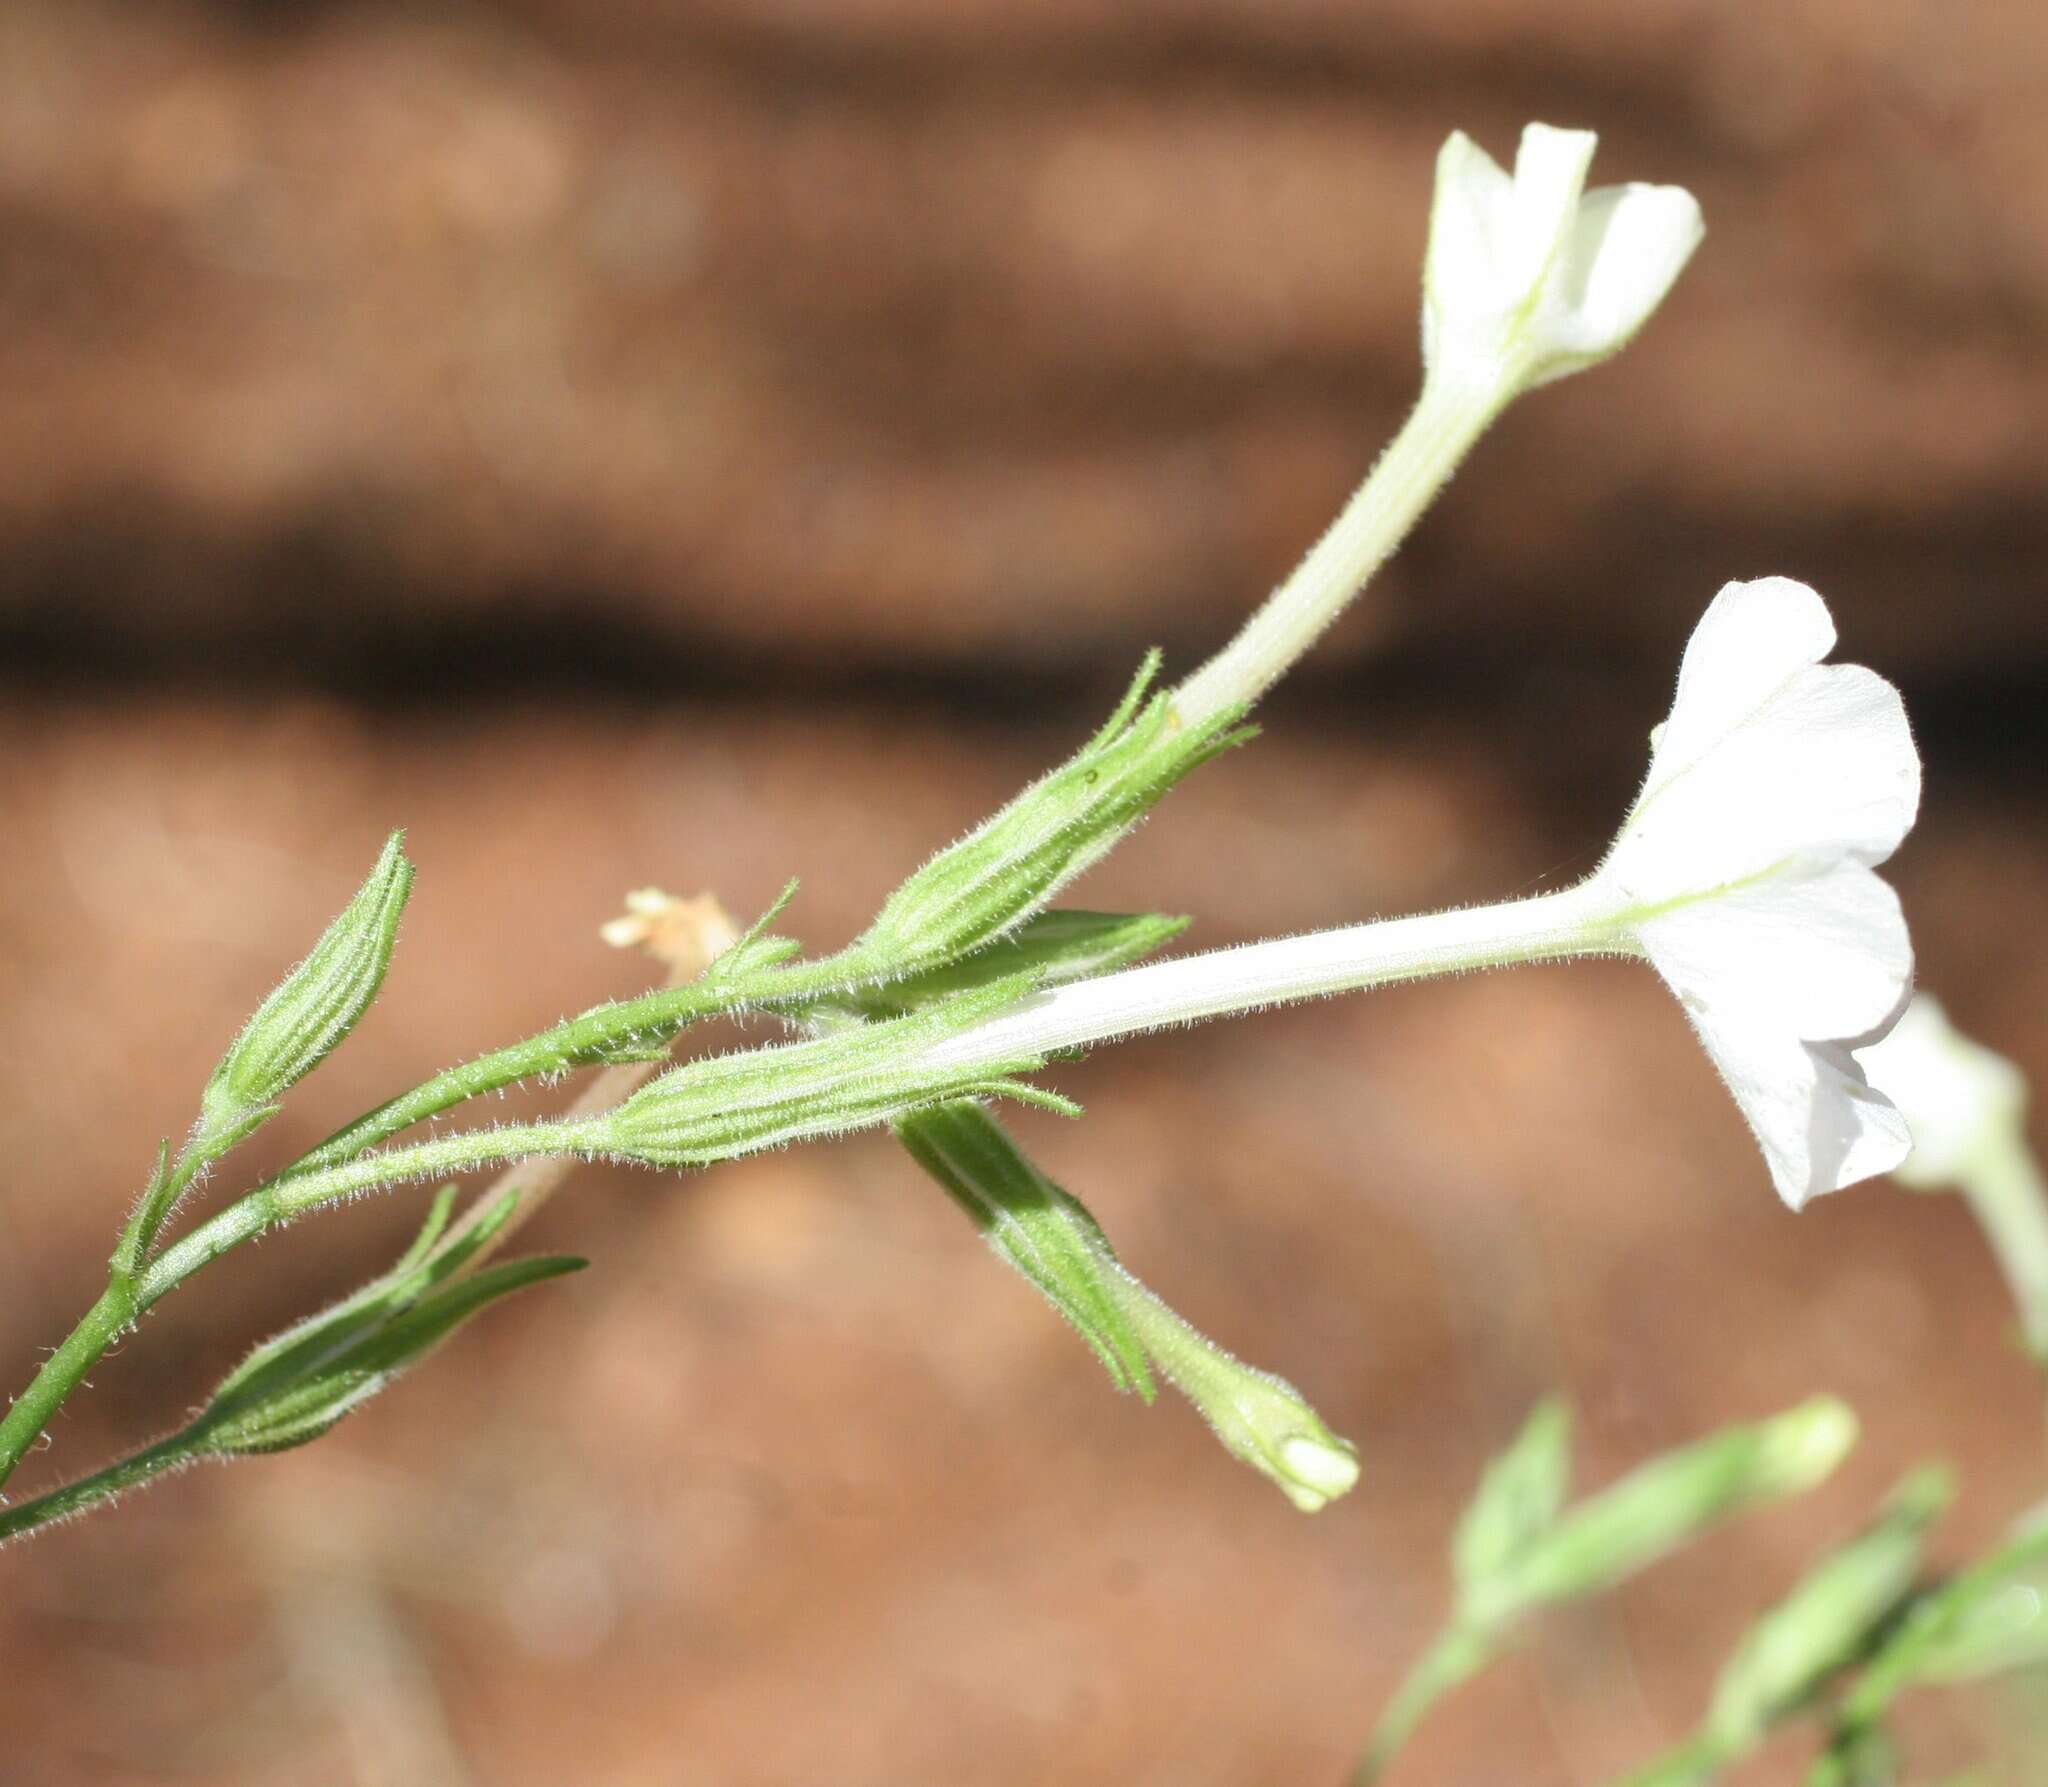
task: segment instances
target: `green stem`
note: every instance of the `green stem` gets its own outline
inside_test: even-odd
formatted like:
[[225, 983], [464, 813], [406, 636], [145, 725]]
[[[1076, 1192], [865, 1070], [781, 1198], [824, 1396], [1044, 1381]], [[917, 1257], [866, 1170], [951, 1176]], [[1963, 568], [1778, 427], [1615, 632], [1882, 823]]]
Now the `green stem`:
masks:
[[2033, 1358], [2048, 1366], [2048, 1188], [2017, 1124], [1989, 1133], [1960, 1178], [1960, 1185], [2003, 1273], [2020, 1312], [2025, 1343]]
[[1486, 1635], [1455, 1625], [1444, 1630], [1412, 1669], [1386, 1707], [1350, 1777], [1351, 1787], [1372, 1787], [1436, 1701], [1480, 1671], [1494, 1658], [1494, 1646]]
[[4, 1484], [65, 1399], [135, 1317], [137, 1309], [133, 1284], [112, 1281], [0, 1420], [0, 1486]]
[[28, 1449], [75, 1387], [137, 1316], [199, 1268], [253, 1236], [319, 1206], [382, 1185], [465, 1170], [538, 1154], [594, 1152], [604, 1137], [600, 1121], [547, 1122], [463, 1132], [402, 1149], [356, 1157], [315, 1172], [297, 1172], [266, 1182], [167, 1249], [137, 1279], [115, 1278], [0, 1421], [0, 1485], [4, 1485]]
[[1723, 1743], [1710, 1734], [1703, 1732], [1683, 1742], [1666, 1754], [1626, 1777], [1623, 1787], [1708, 1787], [1733, 1760]]
[[540, 1034], [451, 1068], [344, 1126], [288, 1169], [289, 1174], [313, 1173], [356, 1156], [402, 1130], [461, 1103], [523, 1081], [605, 1061], [621, 1048], [659, 1046], [696, 1020], [745, 1006], [764, 1010], [805, 1003], [859, 982], [865, 971], [848, 953], [773, 970], [743, 984], [700, 980], [603, 1005]]
[[204, 1265], [257, 1234], [318, 1207], [381, 1186], [442, 1175], [534, 1156], [597, 1152], [606, 1136], [603, 1121], [563, 1119], [461, 1132], [405, 1148], [359, 1155], [317, 1171], [297, 1170], [263, 1184], [183, 1237], [149, 1265], [135, 1287], [135, 1311], [140, 1313]]
[[190, 1428], [78, 1480], [16, 1505], [0, 1508], [0, 1545], [87, 1511], [157, 1477], [182, 1469], [204, 1455], [193, 1443]]

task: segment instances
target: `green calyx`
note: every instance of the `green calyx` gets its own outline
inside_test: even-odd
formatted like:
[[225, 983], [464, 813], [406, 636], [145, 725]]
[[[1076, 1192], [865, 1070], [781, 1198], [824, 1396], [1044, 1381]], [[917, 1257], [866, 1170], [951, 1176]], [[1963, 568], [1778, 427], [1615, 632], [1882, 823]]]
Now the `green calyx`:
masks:
[[1110, 720], [1069, 760], [1026, 788], [984, 823], [939, 854], [898, 888], [848, 953], [879, 981], [923, 973], [950, 963], [1003, 936], [1049, 902], [1063, 886], [1107, 853], [1174, 785], [1200, 764], [1252, 736], [1235, 706], [1191, 726], [1182, 721], [1169, 694], [1147, 694], [1158, 673], [1160, 655], [1150, 653]]

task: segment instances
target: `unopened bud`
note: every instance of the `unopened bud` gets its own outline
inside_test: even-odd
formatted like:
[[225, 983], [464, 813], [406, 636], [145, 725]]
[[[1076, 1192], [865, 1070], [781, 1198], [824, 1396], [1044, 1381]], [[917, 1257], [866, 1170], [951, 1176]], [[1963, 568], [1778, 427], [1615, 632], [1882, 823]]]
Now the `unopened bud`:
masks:
[[263, 1002], [216, 1068], [201, 1097], [200, 1139], [213, 1152], [262, 1123], [280, 1097], [343, 1040], [376, 997], [386, 972], [412, 879], [412, 867], [401, 851], [403, 832], [393, 832], [368, 880], [307, 956]]

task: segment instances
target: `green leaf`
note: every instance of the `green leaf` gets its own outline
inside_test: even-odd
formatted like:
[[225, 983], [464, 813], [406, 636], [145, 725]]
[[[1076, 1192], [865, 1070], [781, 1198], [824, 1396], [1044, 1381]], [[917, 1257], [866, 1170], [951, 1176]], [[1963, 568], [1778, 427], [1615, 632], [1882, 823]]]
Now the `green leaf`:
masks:
[[316, 1438], [420, 1359], [484, 1306], [529, 1285], [579, 1269], [584, 1262], [566, 1258], [522, 1259], [463, 1276], [462, 1266], [496, 1233], [517, 1203], [511, 1194], [500, 1200], [483, 1220], [451, 1243], [442, 1244], [455, 1193], [448, 1187], [437, 1196], [420, 1234], [393, 1268], [352, 1294], [259, 1345], [221, 1383], [186, 1435], [193, 1453], [223, 1456], [288, 1449]]
[[972, 953], [1015, 928], [1112, 848], [1186, 773], [1252, 735], [1238, 724], [1243, 709], [1233, 707], [1195, 726], [1184, 726], [1167, 693], [1146, 698], [1160, 659], [1150, 653], [1110, 721], [1071, 759], [1028, 787], [976, 829], [940, 853], [896, 890], [849, 953], [879, 980], [919, 974]]
[[168, 1216], [182, 1186], [173, 1180], [168, 1137], [161, 1141], [150, 1177], [132, 1210], [109, 1263], [114, 1278], [131, 1278], [139, 1271], [147, 1249]]
[[1554, 1523], [1568, 1492], [1571, 1463], [1571, 1415], [1562, 1399], [1551, 1397], [1538, 1404], [1515, 1441], [1488, 1467], [1458, 1526], [1453, 1543], [1453, 1566], [1460, 1585], [1480, 1585], [1507, 1567]]
[[709, 983], [724, 984], [746, 981], [763, 974], [796, 956], [802, 947], [796, 940], [771, 934], [768, 928], [792, 901], [798, 889], [799, 882], [792, 877], [778, 895], [738, 939], [707, 965], [703, 977]]
[[1711, 1525], [1747, 1507], [1804, 1492], [1828, 1476], [1854, 1444], [1857, 1426], [1853, 1413], [1837, 1400], [1823, 1396], [1765, 1421], [1729, 1428], [1646, 1463], [1608, 1489], [1572, 1507], [1504, 1568], [1460, 1593], [1461, 1619], [1491, 1630], [1540, 1605], [1571, 1600], [1606, 1591], [1689, 1542]]

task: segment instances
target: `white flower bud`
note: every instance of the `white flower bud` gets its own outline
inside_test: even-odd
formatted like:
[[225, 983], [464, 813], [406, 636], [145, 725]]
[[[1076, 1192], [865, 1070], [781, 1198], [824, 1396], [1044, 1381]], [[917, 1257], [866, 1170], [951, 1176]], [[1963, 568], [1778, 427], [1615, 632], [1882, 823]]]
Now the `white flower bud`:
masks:
[[1584, 180], [1597, 140], [1593, 133], [1531, 124], [1524, 131], [1512, 176], [1461, 132], [1452, 134], [1440, 152], [1424, 278], [1423, 351], [1427, 374], [1478, 388], [1506, 387], [1505, 396], [1592, 366], [1627, 344], [1661, 302], [1703, 236], [1700, 207], [1682, 188], [1633, 183], [1584, 192]]

